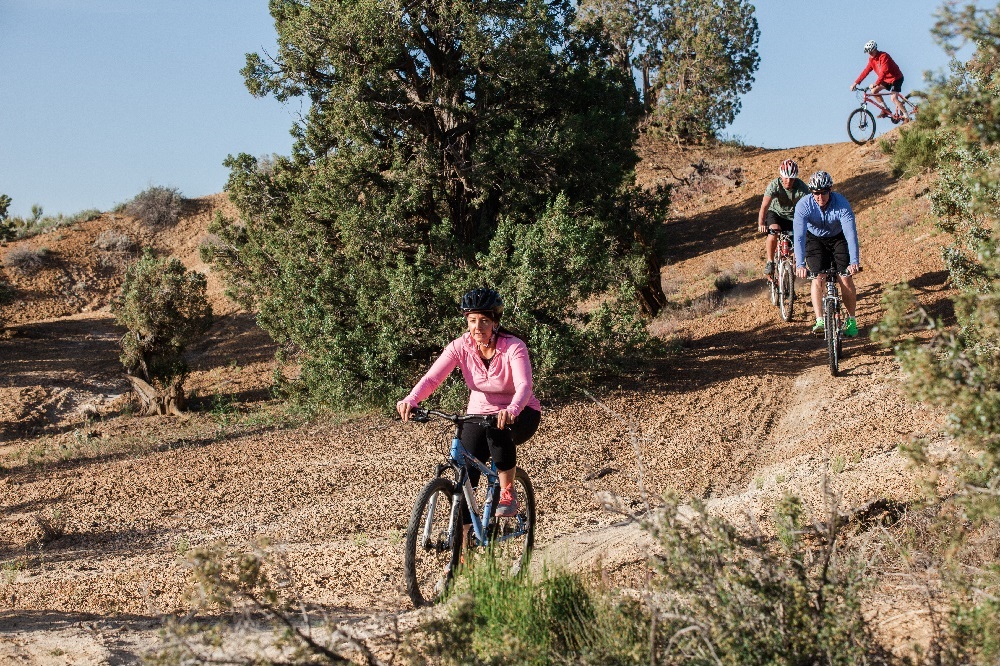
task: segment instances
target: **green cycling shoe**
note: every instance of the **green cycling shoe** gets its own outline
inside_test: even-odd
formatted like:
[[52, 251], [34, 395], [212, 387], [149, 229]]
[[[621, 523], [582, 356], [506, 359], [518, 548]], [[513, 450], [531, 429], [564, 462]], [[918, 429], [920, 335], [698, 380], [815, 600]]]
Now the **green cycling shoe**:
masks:
[[843, 330], [843, 334], [848, 337], [856, 337], [858, 334], [858, 329], [855, 317], [848, 317], [844, 325]]

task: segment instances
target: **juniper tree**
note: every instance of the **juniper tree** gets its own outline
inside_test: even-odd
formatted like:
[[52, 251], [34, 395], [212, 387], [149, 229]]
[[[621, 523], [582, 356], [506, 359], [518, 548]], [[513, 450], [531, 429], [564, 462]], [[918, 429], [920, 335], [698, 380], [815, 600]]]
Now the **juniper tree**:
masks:
[[757, 47], [760, 33], [753, 5], [744, 0], [582, 0], [581, 11], [584, 20], [600, 28], [613, 46], [608, 55], [615, 68], [630, 76], [635, 73], [641, 82], [641, 96], [651, 123], [684, 140], [698, 140], [711, 137], [734, 120], [741, 107], [740, 97], [750, 90], [759, 61]]
[[184, 408], [183, 383], [189, 369], [182, 355], [186, 348], [205, 333], [212, 323], [212, 309], [206, 298], [206, 279], [201, 273], [187, 270], [179, 260], [158, 258], [148, 251], [127, 269], [120, 293], [112, 302], [111, 310], [117, 323], [127, 329], [121, 340], [121, 360], [136, 391], [145, 404], [147, 414], [177, 413]]
[[259, 323], [300, 363], [302, 383], [316, 401], [341, 406], [391, 403], [462, 326], [455, 309], [459, 293], [482, 284], [500, 286], [507, 303], [507, 321], [526, 333], [533, 352], [548, 360], [537, 369], [539, 389], [554, 386], [557, 368], [562, 377], [605, 367], [642, 339], [641, 313], [654, 314], [665, 301], [659, 282], [660, 231], [666, 199], [665, 192], [646, 193], [634, 187], [634, 138], [638, 114], [629, 77], [606, 64], [605, 45], [593, 31], [578, 30], [570, 1], [459, 0], [455, 2], [376, 0], [271, 0], [279, 48], [275, 54], [248, 54], [244, 77], [253, 95], [305, 100], [309, 107], [292, 131], [296, 141], [291, 155], [261, 162], [245, 153], [228, 159], [228, 191], [239, 212], [239, 220], [218, 219], [214, 228], [220, 239], [206, 253], [226, 275], [232, 296], [257, 313]]
[[[951, 74], [932, 83], [915, 131], [931, 135], [939, 174], [931, 193], [933, 211], [942, 230], [949, 233], [953, 241], [942, 252], [952, 283], [959, 291], [954, 301], [958, 327], [948, 326], [917, 306], [906, 288], [893, 290], [887, 297], [888, 312], [873, 335], [895, 346], [896, 356], [909, 377], [908, 387], [917, 399], [947, 409], [950, 430], [967, 454], [958, 467], [958, 491], [953, 505], [941, 513], [949, 516], [943, 532], [954, 541], [948, 549], [951, 575], [951, 608], [940, 639], [931, 648], [937, 664], [995, 664], [1000, 657], [1000, 570], [994, 561], [983, 562], [983, 567], [965, 568], [969, 551], [963, 547], [977, 531], [996, 530], [1000, 516], [1000, 213], [1000, 5], [987, 9], [948, 3], [941, 11], [935, 33], [951, 54], [968, 41], [976, 45], [973, 57], [966, 63], [954, 63]], [[918, 461], [929, 461], [926, 442], [916, 442], [910, 452]], [[917, 328], [931, 333], [922, 339], [900, 335]]]
[[14, 237], [14, 231], [12, 225], [8, 220], [9, 212], [9, 207], [12, 202], [11, 198], [5, 194], [0, 194], [0, 243]]

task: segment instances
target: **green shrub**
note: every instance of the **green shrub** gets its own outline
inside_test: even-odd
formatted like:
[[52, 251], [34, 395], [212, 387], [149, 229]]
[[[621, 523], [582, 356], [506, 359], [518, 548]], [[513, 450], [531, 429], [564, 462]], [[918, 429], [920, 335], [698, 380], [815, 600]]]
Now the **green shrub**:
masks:
[[17, 239], [29, 238], [37, 235], [51, 232], [57, 229], [71, 226], [79, 222], [85, 222], [95, 219], [101, 215], [101, 211], [94, 209], [88, 209], [72, 215], [43, 216], [41, 207], [36, 205], [32, 208], [35, 213], [31, 218], [12, 217], [7, 222], [10, 232], [10, 237]]
[[947, 573], [945, 593], [951, 604], [930, 647], [929, 660], [937, 664], [996, 664], [1000, 658], [1000, 572], [994, 553], [970, 566], [969, 557], [974, 534], [1000, 530], [1000, 275], [1000, 105], [1000, 9], [948, 4], [942, 9], [934, 32], [950, 53], [971, 42], [976, 50], [966, 62], [954, 61], [950, 75], [937, 77], [920, 112], [939, 123], [936, 148], [940, 169], [930, 196], [939, 228], [951, 235], [952, 243], [943, 249], [943, 261], [958, 292], [953, 302], [958, 326], [949, 326], [920, 307], [906, 284], [885, 293], [886, 316], [873, 331], [873, 338], [892, 348], [907, 378], [907, 388], [915, 400], [946, 410], [948, 432], [964, 453], [947, 459], [931, 454], [927, 441], [916, 441], [904, 449], [912, 458], [955, 480], [957, 493], [942, 499], [932, 495], [949, 519], [933, 536], [943, 544], [932, 563]]
[[551, 664], [636, 665], [649, 663], [649, 617], [636, 600], [598, 590], [579, 574], [547, 570], [536, 578], [526, 575], [513, 577], [498, 567], [495, 560], [487, 556], [478, 558], [458, 578], [448, 604], [448, 613], [424, 624], [412, 638], [409, 657], [413, 664], [501, 664], [542, 666]]
[[183, 205], [184, 200], [177, 188], [171, 188], [160, 186], [152, 186], [137, 195], [126, 204], [125, 212], [149, 227], [160, 227], [173, 225], [178, 221]]
[[660, 550], [654, 560], [660, 574], [655, 583], [661, 591], [656, 604], [658, 663], [719, 664], [738, 666], [781, 664], [843, 664], [880, 663], [886, 659], [872, 635], [861, 610], [860, 595], [864, 575], [860, 565], [841, 553], [838, 515], [833, 511], [821, 529], [808, 529], [799, 499], [787, 497], [776, 511], [777, 544], [761, 537], [749, 538], [721, 518], [712, 517], [697, 503], [682, 513], [680, 505], [671, 499], [665, 508], [655, 513], [650, 526]]
[[212, 309], [206, 298], [206, 281], [202, 274], [187, 270], [178, 259], [160, 259], [148, 251], [127, 269], [120, 294], [112, 301], [112, 312], [117, 323], [128, 330], [121, 340], [122, 351], [121, 361], [130, 374], [141, 377], [151, 384], [163, 386], [182, 379], [187, 372], [187, 366], [183, 358], [184, 349], [208, 330], [212, 320]]
[[938, 153], [941, 142], [938, 130], [922, 125], [918, 119], [917, 123], [902, 127], [897, 138], [894, 142], [884, 138], [879, 140], [882, 151], [891, 156], [892, 173], [896, 177], [910, 177], [925, 171], [935, 169], [939, 163]]
[[8, 211], [13, 199], [4, 194], [0, 194], [0, 242], [5, 242], [15, 236], [15, 231], [13, 225], [9, 219]]

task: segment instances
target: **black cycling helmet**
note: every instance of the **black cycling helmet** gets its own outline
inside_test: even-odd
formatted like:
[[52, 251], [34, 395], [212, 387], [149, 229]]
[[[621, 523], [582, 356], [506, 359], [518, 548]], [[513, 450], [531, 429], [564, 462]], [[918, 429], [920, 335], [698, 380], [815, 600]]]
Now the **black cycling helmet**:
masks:
[[467, 292], [462, 297], [460, 303], [460, 309], [463, 315], [475, 312], [488, 314], [495, 320], [499, 320], [503, 310], [503, 301], [499, 294], [494, 290], [486, 287], [480, 287]]

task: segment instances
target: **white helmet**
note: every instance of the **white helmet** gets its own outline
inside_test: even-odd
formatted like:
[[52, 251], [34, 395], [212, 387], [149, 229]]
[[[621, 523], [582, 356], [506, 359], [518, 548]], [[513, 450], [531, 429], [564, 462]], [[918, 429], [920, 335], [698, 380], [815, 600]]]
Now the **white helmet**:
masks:
[[869, 54], [873, 51], [877, 50], [877, 43], [873, 40], [869, 40], [864, 46], [864, 53]]
[[833, 180], [829, 173], [825, 171], [819, 171], [813, 174], [808, 183], [808, 187], [812, 192], [823, 191], [829, 191], [833, 186]]
[[796, 178], [798, 175], [798, 167], [795, 161], [787, 159], [781, 162], [779, 169], [779, 175], [783, 178]]

